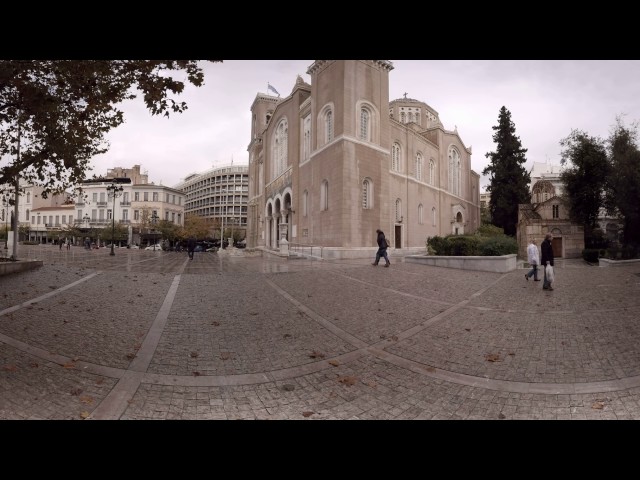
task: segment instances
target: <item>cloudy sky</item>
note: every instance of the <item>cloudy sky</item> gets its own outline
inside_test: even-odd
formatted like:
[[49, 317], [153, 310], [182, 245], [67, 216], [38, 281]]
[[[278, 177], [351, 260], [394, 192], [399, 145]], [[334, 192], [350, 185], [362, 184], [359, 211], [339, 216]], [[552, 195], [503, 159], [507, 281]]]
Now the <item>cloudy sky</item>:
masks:
[[[405, 92], [412, 98], [424, 101], [437, 111], [446, 129], [457, 129], [465, 145], [473, 148], [472, 167], [479, 175], [488, 162], [485, 153], [495, 150], [492, 126], [497, 124], [501, 106], [508, 108], [523, 146], [528, 149], [526, 167], [530, 169], [534, 161], [559, 164], [561, 148], [558, 142], [574, 129], [581, 129], [594, 136], [607, 137], [617, 115], [623, 114], [627, 125], [640, 118], [640, 61], [491, 60], [392, 60], [394, 68], [390, 73], [390, 100], [401, 98]], [[306, 70], [313, 60], [239, 61], [228, 60], [221, 63], [205, 63], [205, 85], [199, 88], [189, 85], [178, 98], [189, 103], [188, 111], [169, 117], [151, 117], [140, 99], [124, 103], [126, 123], [109, 133], [110, 151], [94, 159], [92, 174], [105, 175], [108, 168], [139, 165], [148, 172], [150, 181], [173, 187], [189, 174], [229, 164], [239, 165], [248, 163], [247, 147], [250, 139], [250, 107], [258, 91], [266, 94], [268, 82], [284, 97], [291, 92], [298, 74], [310, 84]], [[488, 178], [482, 177], [481, 186], [488, 184]]]

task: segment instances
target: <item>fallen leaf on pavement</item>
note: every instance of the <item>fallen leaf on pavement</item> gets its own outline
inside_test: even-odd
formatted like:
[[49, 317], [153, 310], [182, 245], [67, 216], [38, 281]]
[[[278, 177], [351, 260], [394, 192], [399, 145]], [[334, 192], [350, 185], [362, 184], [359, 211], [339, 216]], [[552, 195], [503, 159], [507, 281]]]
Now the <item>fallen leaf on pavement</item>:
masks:
[[90, 413], [86, 411], [84, 411], [80, 413], [80, 417], [84, 419], [88, 418], [90, 415]]
[[304, 412], [302, 412], [303, 417], [307, 418], [314, 414], [314, 412], [308, 411]]
[[75, 366], [72, 362], [68, 362], [68, 363], [63, 364], [63, 368], [71, 369], [75, 368]]
[[88, 404], [92, 404], [94, 400], [93, 399], [92, 397], [88, 396], [83, 396], [79, 398], [82, 403]]
[[83, 390], [79, 388], [74, 388], [76, 389], [72, 389], [70, 393], [72, 394], [70, 395], [76, 396], [80, 395], [83, 391]]
[[594, 409], [603, 409], [605, 405], [606, 404], [602, 401], [597, 401], [593, 403], [591, 408]]
[[331, 365], [336, 367], [340, 365], [340, 363], [336, 360], [330, 360], [332, 361], [327, 362]]
[[321, 352], [314, 351], [308, 356], [311, 358], [324, 358], [325, 356], [325, 354]]
[[341, 376], [343, 377], [338, 377], [338, 382], [339, 382], [345, 385], [350, 386], [355, 385], [357, 381], [357, 378], [352, 376]]
[[487, 354], [485, 358], [487, 361], [492, 362], [496, 362], [500, 361], [500, 357], [499, 354]]

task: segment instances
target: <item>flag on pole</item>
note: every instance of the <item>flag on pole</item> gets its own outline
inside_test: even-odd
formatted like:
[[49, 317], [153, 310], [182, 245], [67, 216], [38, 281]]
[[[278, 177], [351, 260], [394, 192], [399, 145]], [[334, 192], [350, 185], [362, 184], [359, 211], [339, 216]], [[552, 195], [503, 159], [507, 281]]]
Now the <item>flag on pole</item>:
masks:
[[269, 90], [273, 92], [279, 96], [280, 96], [279, 92], [272, 86], [271, 86], [269, 82], [268, 85], [268, 90]]

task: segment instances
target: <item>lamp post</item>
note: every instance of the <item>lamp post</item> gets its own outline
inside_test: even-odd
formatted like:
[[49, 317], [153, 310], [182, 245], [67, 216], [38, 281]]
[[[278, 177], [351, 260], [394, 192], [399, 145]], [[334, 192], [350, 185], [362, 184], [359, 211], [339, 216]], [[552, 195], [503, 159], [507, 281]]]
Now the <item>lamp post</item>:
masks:
[[109, 196], [113, 198], [112, 223], [112, 227], [111, 246], [110, 256], [115, 256], [114, 249], [115, 222], [115, 202], [116, 198], [123, 194], [123, 188], [121, 185], [117, 185], [114, 181], [110, 185], [106, 187]]
[[8, 228], [7, 224], [8, 216], [8, 208], [10, 204], [9, 199], [9, 197], [5, 194], [2, 199], [3, 207], [3, 214], [5, 222], [5, 245], [4, 249], [8, 251]]
[[154, 242], [153, 251], [155, 251], [156, 243], [156, 229], [155, 229], [157, 222], [159, 218], [154, 211], [150, 219], [153, 226], [153, 234]]

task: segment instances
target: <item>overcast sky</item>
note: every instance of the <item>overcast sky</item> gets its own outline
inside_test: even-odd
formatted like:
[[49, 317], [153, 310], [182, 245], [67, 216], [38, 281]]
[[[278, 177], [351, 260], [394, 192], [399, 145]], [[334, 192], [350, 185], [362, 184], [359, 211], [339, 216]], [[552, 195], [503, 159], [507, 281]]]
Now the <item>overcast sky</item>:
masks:
[[[528, 149], [526, 168], [530, 169], [534, 161], [559, 164], [561, 148], [558, 142], [574, 129], [581, 129], [594, 136], [607, 137], [617, 115], [624, 114], [627, 126], [640, 118], [640, 61], [569, 61], [499, 60], [493, 61], [465, 60], [392, 60], [394, 68], [390, 73], [390, 100], [406, 96], [425, 102], [438, 112], [444, 127], [449, 130], [457, 129], [465, 145], [472, 147], [472, 169], [480, 174], [487, 163], [485, 153], [496, 150], [492, 138], [500, 109], [503, 105], [511, 112], [516, 131], [524, 148]], [[171, 115], [170, 119], [150, 115], [139, 98], [123, 105], [126, 123], [109, 133], [110, 151], [92, 160], [93, 173], [104, 176], [108, 168], [141, 165], [153, 182], [173, 187], [189, 174], [228, 164], [244, 165], [248, 163], [247, 147], [250, 139], [250, 107], [258, 91], [266, 94], [268, 81], [284, 98], [291, 92], [298, 74], [310, 84], [306, 70], [313, 60], [249, 61], [228, 60], [221, 63], [205, 63], [205, 85], [199, 88], [189, 85], [178, 99], [186, 101], [190, 107], [184, 113]], [[488, 178], [482, 177], [481, 186], [488, 184]]]

